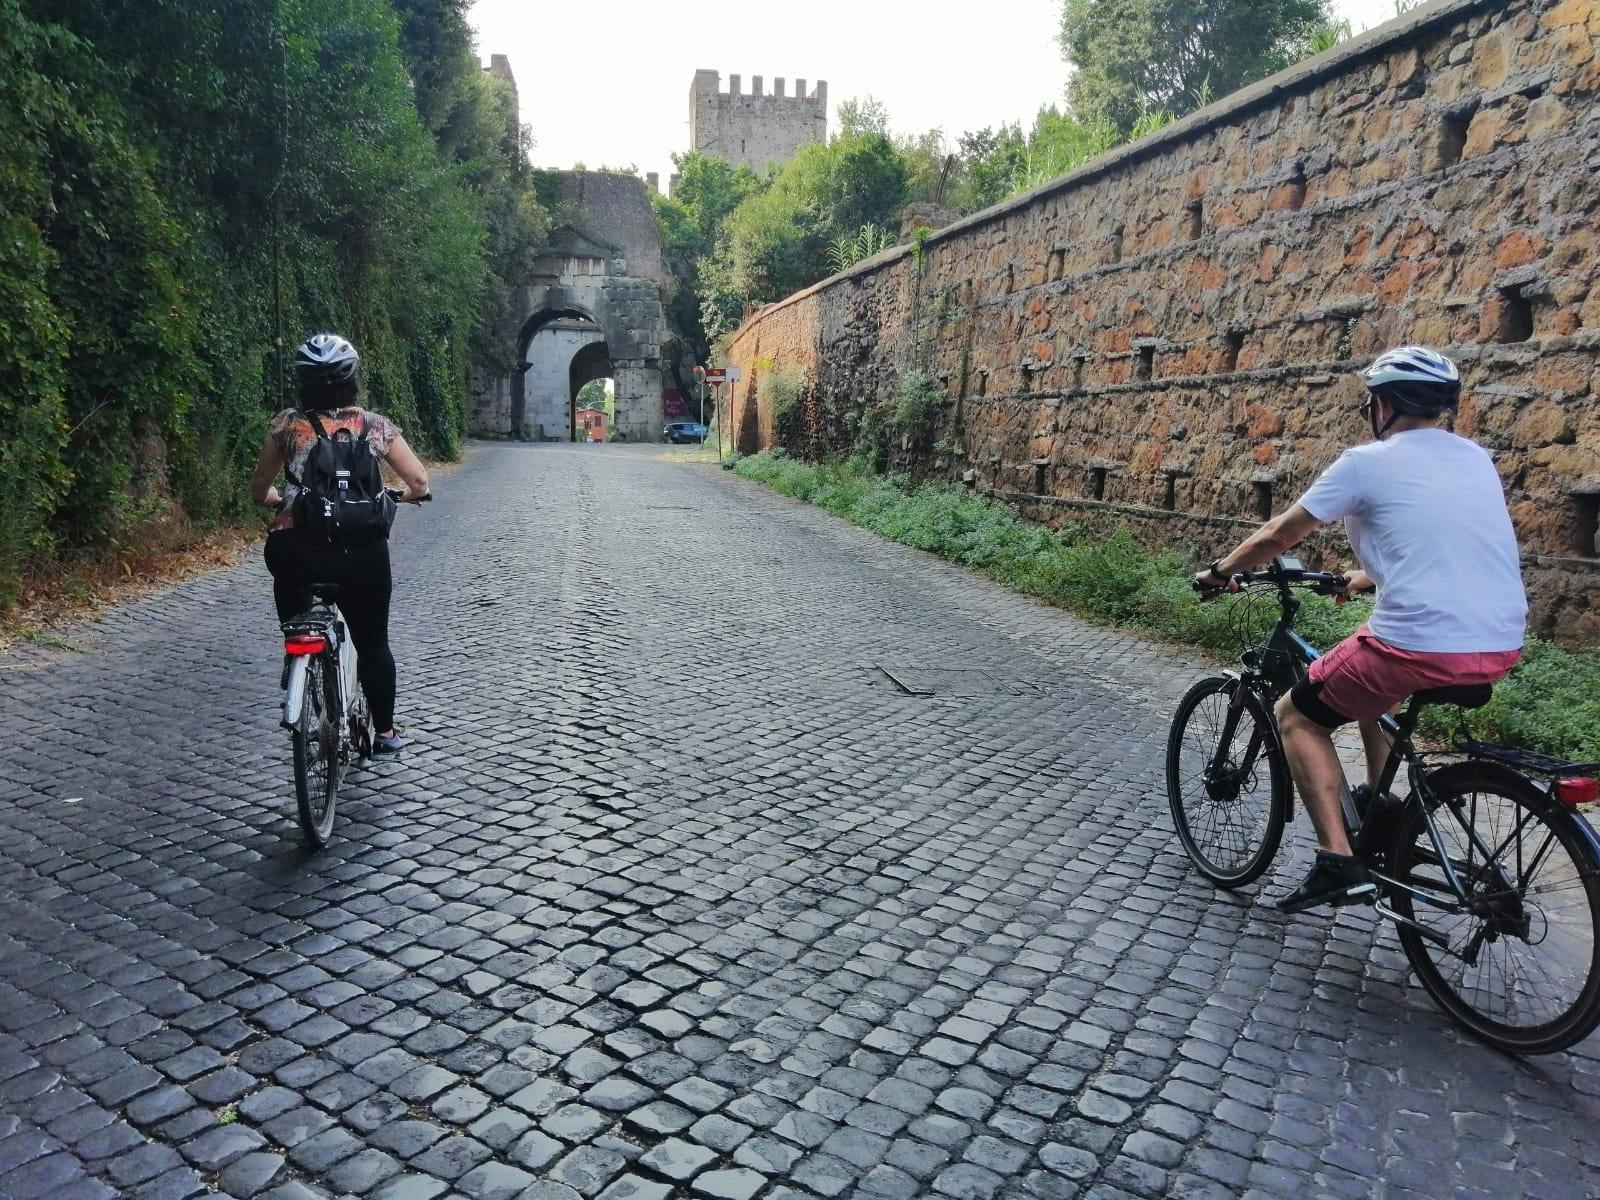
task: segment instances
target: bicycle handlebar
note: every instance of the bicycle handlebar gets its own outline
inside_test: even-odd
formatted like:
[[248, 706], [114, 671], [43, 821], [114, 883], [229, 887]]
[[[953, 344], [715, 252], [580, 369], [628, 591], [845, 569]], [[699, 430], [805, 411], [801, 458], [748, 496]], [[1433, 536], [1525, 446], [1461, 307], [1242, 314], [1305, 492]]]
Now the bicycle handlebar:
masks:
[[[1303, 585], [1316, 594], [1333, 597], [1347, 591], [1350, 578], [1335, 573], [1311, 571], [1296, 567], [1286, 567], [1275, 561], [1262, 570], [1237, 572], [1230, 576], [1231, 581], [1238, 583], [1241, 587], [1263, 581], [1286, 587], [1292, 585]], [[1191, 587], [1203, 596], [1212, 596], [1224, 591], [1223, 587], [1208, 587], [1198, 582], [1192, 582]]]
[[405, 492], [403, 488], [385, 487], [384, 491], [393, 499], [398, 502], [410, 503], [414, 505], [420, 505], [432, 500], [431, 492], [410, 501], [404, 500]]

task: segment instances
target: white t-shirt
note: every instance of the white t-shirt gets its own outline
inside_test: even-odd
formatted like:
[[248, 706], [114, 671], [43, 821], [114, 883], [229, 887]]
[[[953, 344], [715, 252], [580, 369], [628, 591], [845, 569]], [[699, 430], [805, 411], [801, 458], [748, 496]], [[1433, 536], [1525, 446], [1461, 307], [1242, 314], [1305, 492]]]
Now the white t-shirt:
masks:
[[1398, 648], [1434, 652], [1498, 652], [1522, 648], [1527, 611], [1517, 545], [1498, 474], [1488, 453], [1477, 444], [1439, 427], [1407, 430], [1345, 451], [1298, 501], [1302, 507], [1323, 523], [1344, 518], [1348, 538], [1361, 564], [1378, 586], [1378, 600], [1368, 626], [1377, 637]]

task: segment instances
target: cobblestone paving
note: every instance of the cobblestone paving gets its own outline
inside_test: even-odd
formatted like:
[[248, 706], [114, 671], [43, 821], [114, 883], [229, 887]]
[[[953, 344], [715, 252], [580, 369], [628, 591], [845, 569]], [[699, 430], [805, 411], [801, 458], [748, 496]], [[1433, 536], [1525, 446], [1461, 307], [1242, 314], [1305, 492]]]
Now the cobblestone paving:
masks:
[[[406, 762], [358, 774], [330, 850], [311, 857], [296, 844], [286, 742], [273, 719], [278, 663], [264, 573], [256, 562], [126, 606], [74, 635], [81, 653], [32, 648], [0, 659], [0, 1189], [6, 1197], [554, 1197], [1592, 1196], [1600, 1191], [1600, 1047], [1519, 1064], [1463, 1039], [1437, 1014], [1370, 913], [1295, 917], [1216, 891], [1187, 871], [1165, 817], [1158, 772], [1167, 716], [1198, 665], [1113, 631], [1092, 628], [721, 473], [647, 449], [488, 446], [445, 484], [432, 510], [403, 512], [396, 556], [403, 713], [417, 742]], [[934, 697], [909, 697], [889, 687], [878, 666], [942, 670]], [[1303, 842], [1264, 884], [1275, 895], [1304, 862]]]

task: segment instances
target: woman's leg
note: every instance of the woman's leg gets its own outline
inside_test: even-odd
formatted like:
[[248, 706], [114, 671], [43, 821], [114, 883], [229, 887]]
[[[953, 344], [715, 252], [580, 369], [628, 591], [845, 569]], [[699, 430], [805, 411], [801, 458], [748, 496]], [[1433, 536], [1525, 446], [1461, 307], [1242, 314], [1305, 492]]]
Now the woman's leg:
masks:
[[291, 530], [267, 535], [263, 555], [265, 563], [273, 578], [274, 603], [280, 623], [288, 621], [304, 612], [310, 607], [311, 599], [302, 543], [298, 541]]
[[340, 605], [358, 655], [358, 676], [370, 709], [374, 730], [380, 735], [392, 734], [396, 696], [396, 667], [388, 642], [388, 620], [392, 585], [387, 541], [380, 541], [375, 546], [350, 548], [344, 555], [344, 568], [340, 579], [342, 594]]

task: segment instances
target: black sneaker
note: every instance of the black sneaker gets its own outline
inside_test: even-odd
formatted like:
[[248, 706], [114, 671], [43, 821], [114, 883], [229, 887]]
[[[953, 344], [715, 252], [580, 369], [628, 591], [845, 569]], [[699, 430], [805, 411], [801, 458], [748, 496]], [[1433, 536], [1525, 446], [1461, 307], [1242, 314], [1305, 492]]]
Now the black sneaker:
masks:
[[1298, 888], [1276, 904], [1279, 909], [1288, 913], [1298, 913], [1324, 904], [1341, 905], [1365, 902], [1374, 897], [1377, 889], [1364, 864], [1354, 857], [1335, 854], [1319, 849], [1310, 873]]
[[[1361, 783], [1351, 790], [1351, 795], [1354, 806], [1358, 815], [1364, 823], [1368, 817], [1372, 806], [1372, 790], [1369, 784]], [[1391, 793], [1385, 791], [1382, 795], [1382, 800], [1385, 805], [1394, 805], [1400, 803]]]

